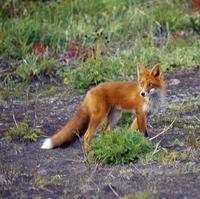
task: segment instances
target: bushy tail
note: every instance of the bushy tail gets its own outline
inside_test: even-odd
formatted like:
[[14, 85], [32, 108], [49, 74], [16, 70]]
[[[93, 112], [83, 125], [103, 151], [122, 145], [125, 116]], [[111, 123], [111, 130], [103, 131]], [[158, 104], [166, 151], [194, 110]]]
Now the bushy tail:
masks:
[[86, 112], [80, 108], [75, 114], [67, 123], [63, 128], [50, 138], [46, 139], [42, 145], [41, 148], [44, 149], [49, 149], [62, 145], [63, 143], [72, 141], [76, 134], [78, 133], [80, 134], [83, 129], [87, 128], [89, 120], [89, 116], [87, 112]]

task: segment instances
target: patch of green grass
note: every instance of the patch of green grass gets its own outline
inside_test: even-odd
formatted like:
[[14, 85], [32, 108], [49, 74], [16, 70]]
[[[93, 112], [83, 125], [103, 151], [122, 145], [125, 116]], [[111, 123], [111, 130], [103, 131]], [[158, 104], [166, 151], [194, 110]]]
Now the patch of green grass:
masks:
[[[60, 9], [60, 5], [54, 2], [46, 5], [40, 2], [28, 2], [26, 3], [19, 3], [15, 8], [20, 11], [17, 16], [14, 16], [5, 20], [5, 16], [0, 16], [4, 19], [1, 24], [2, 34], [1, 33], [2, 39], [0, 51], [2, 51], [6, 56], [10, 56], [16, 58], [25, 58], [26, 55], [32, 53], [35, 44], [40, 43], [44, 45], [45, 47], [49, 46], [52, 48], [56, 48], [58, 51], [61, 47], [64, 48], [65, 37], [64, 20], [63, 12], [66, 11], [65, 16], [67, 18], [69, 7], [69, 5], [62, 5], [62, 11], [58, 9]], [[55, 18], [52, 14], [53, 12], [58, 14]], [[60, 16], [62, 19], [59, 23]], [[60, 11], [60, 14], [57, 13]], [[63, 26], [63, 28], [60, 27]]]
[[18, 140], [31, 141], [37, 141], [38, 137], [41, 133], [41, 129], [37, 128], [31, 128], [27, 125], [29, 124], [23, 123], [17, 123], [15, 126], [11, 127], [8, 129], [7, 138], [10, 141]]
[[200, 15], [197, 13], [195, 14], [190, 17], [190, 21], [192, 25], [193, 29], [199, 33], [200, 33]]
[[61, 95], [60, 88], [61, 87], [52, 86], [50, 88], [43, 91], [41, 95], [42, 95], [42, 97], [58, 96]]
[[83, 65], [83, 66], [73, 70], [69, 70], [65, 72], [64, 77], [65, 75], [65, 83], [68, 84], [72, 85], [76, 88], [85, 88], [90, 85], [93, 84], [97, 84], [104, 81], [111, 81], [118, 80], [123, 76], [124, 78], [125, 74], [124, 76], [125, 71], [123, 69], [123, 64], [118, 62], [120, 61], [116, 58], [112, 57], [113, 58], [105, 57], [103, 57], [95, 59], [91, 58], [86, 61]]
[[[181, 2], [177, 0], [161, 1], [118, 0], [104, 1], [86, 0], [64, 1], [51, 1], [47, 3], [29, 1], [25, 2], [20, 0], [13, 2], [8, 0], [1, 4], [1, 11], [0, 18], [2, 19], [0, 25], [2, 32], [0, 36], [1, 42], [0, 49], [0, 53], [10, 57], [19, 58], [25, 58], [27, 54], [33, 53], [34, 44], [41, 43], [44, 47], [48, 47], [58, 52], [63, 52], [68, 44], [78, 43], [81, 47], [82, 44], [88, 48], [96, 48], [97, 33], [101, 30], [106, 41], [110, 42], [112, 48], [116, 43], [125, 44], [131, 44], [131, 48], [137, 50], [141, 48], [142, 51], [150, 47], [155, 47], [154, 36], [156, 35], [161, 38], [161, 46], [164, 46], [162, 54], [167, 54], [174, 49], [174, 45], [170, 50], [170, 41], [174, 41], [171, 35], [183, 32], [190, 32], [199, 30], [200, 22], [199, 14], [190, 14], [190, 8], [193, 2], [185, 0]], [[196, 49], [187, 48], [187, 43], [182, 46], [186, 47], [192, 56]], [[180, 63], [183, 63], [175, 56], [168, 56]], [[176, 53], [185, 55], [185, 50]], [[185, 56], [178, 56], [185, 61]], [[112, 52], [116, 52], [116, 48], [113, 48]], [[146, 50], [151, 52], [151, 49]]]
[[155, 115], [154, 119], [153, 117], [153, 122], [157, 125], [161, 125], [163, 121], [161, 118], [161, 117]]
[[177, 138], [175, 138], [172, 144], [178, 146], [184, 146], [185, 144], [185, 143]]
[[104, 136], [94, 139], [91, 144], [90, 149], [88, 156], [89, 161], [90, 160], [97, 161], [102, 161], [107, 163], [116, 164], [121, 164], [129, 162], [134, 160], [143, 159], [147, 157], [149, 155], [153, 153], [154, 149], [153, 145], [140, 133], [136, 131], [134, 131], [129, 128], [117, 128], [112, 131], [108, 131]]
[[55, 185], [59, 184], [61, 177], [60, 175], [56, 175], [51, 178], [50, 183]]
[[49, 180], [41, 176], [33, 176], [32, 181], [34, 186], [37, 187], [43, 185], [45, 185], [49, 183]]
[[13, 183], [15, 179], [19, 176], [19, 173], [16, 166], [12, 164], [2, 164], [4, 163], [0, 164], [0, 176], [2, 176], [2, 185], [6, 185], [7, 186]]
[[1, 89], [0, 94], [0, 101], [6, 101], [8, 99], [9, 95], [8, 89], [7, 91], [6, 89], [4, 90], [0, 88]]
[[48, 179], [44, 177], [37, 175], [35, 176], [33, 176], [32, 181], [32, 182], [35, 187], [44, 186], [42, 185], [52, 184], [56, 185], [60, 182], [60, 178], [62, 178], [58, 175], [53, 176], [51, 179]]
[[40, 196], [34, 196], [33, 199], [42, 199], [42, 197]]
[[189, 157], [186, 153], [178, 151], [174, 151], [176, 150], [169, 152], [165, 157], [163, 160], [164, 162], [169, 163], [176, 161], [181, 161], [190, 159], [189, 158]]
[[135, 41], [135, 46], [132, 48], [127, 50], [123, 50], [113, 55], [109, 56], [101, 56], [95, 59], [91, 58], [89, 59], [79, 67], [72, 70], [67, 70], [64, 74], [65, 79], [65, 83], [73, 85], [76, 88], [82, 89], [87, 87], [91, 84], [96, 84], [103, 81], [126, 80], [130, 80], [135, 79], [136, 69], [137, 64], [142, 62], [146, 64], [160, 63], [164, 71], [173, 68], [173, 66], [195, 66], [200, 63], [200, 59], [198, 55], [200, 52], [200, 42], [195, 43], [193, 46], [188, 46], [173, 48], [170, 49], [169, 45], [165, 45], [159, 48], [152, 46], [145, 46], [144, 39], [139, 39]]
[[23, 63], [18, 66], [16, 70], [16, 73], [18, 77], [19, 77], [23, 80], [31, 80], [32, 78], [37, 77], [42, 73], [48, 75], [53, 72], [53, 67], [55, 71], [55, 67], [56, 61], [55, 59], [46, 60], [48, 59], [41, 59], [41, 57], [37, 56], [34, 57], [29, 60], [30, 61], [23, 60]]
[[139, 191], [141, 192], [137, 192], [134, 194], [127, 195], [122, 198], [123, 199], [155, 199], [156, 198], [155, 194], [149, 191]]
[[172, 111], [176, 111], [180, 109], [180, 106], [176, 105], [178, 104], [172, 103], [168, 105], [168, 109]]
[[134, 113], [128, 112], [124, 112], [123, 111], [122, 116], [120, 120], [118, 125], [121, 127], [126, 127], [128, 124], [130, 126], [133, 121], [133, 117], [134, 119], [133, 114]]
[[171, 111], [182, 113], [189, 112], [193, 111], [199, 108], [200, 104], [199, 97], [198, 95], [196, 98], [185, 103], [181, 105], [179, 104], [172, 103], [168, 105], [168, 109]]
[[189, 145], [192, 149], [196, 149], [200, 147], [200, 144], [198, 140], [197, 139], [197, 133], [196, 135], [197, 129], [200, 130], [200, 127], [198, 126], [194, 126], [196, 125], [188, 124], [190, 125], [185, 125], [185, 127], [187, 130], [187, 141], [188, 147]]

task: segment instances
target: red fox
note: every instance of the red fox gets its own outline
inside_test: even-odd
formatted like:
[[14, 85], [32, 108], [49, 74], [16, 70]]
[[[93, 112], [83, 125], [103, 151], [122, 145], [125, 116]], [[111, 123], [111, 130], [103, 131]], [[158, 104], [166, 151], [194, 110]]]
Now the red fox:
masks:
[[163, 77], [159, 64], [154, 65], [151, 70], [147, 70], [143, 64], [137, 66], [138, 82], [108, 82], [100, 84], [88, 91], [79, 109], [75, 114], [63, 128], [50, 138], [46, 139], [41, 147], [43, 149], [50, 149], [61, 145], [66, 142], [69, 142], [75, 137], [76, 133], [81, 131], [81, 129], [85, 128], [87, 129], [84, 135], [83, 139], [83, 143], [84, 151], [87, 153], [90, 141], [96, 129], [102, 120], [105, 116], [107, 119], [104, 131], [111, 129], [115, 127], [120, 118], [121, 114], [123, 110], [135, 112], [136, 116], [131, 126], [132, 129], [137, 129], [146, 136], [148, 136], [146, 126], [146, 119], [148, 115], [154, 112], [158, 109], [160, 105], [162, 100], [166, 93]]

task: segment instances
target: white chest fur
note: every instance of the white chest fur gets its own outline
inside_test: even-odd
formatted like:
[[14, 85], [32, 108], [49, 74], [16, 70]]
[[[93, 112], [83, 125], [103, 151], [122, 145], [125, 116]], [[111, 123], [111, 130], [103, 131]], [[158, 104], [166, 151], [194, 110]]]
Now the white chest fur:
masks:
[[164, 96], [162, 92], [158, 89], [154, 90], [150, 91], [150, 92], [145, 98], [145, 103], [143, 105], [143, 110], [145, 114], [150, 115], [150, 114], [154, 114], [158, 111], [164, 100]]

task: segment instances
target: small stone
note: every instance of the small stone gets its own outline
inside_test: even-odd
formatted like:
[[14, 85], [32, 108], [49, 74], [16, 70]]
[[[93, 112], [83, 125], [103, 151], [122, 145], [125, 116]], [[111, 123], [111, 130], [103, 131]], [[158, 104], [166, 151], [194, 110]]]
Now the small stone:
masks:
[[180, 84], [180, 80], [178, 79], [170, 79], [169, 85], [176, 85]]

